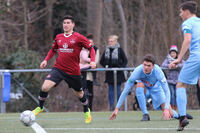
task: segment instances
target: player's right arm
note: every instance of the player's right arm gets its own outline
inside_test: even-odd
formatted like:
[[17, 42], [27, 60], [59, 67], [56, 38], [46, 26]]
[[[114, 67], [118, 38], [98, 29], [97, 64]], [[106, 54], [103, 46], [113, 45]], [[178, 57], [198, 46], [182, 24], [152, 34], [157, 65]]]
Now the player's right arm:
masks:
[[42, 69], [46, 67], [48, 60], [49, 60], [53, 57], [56, 52], [58, 48], [58, 46], [56, 42], [56, 38], [53, 43], [52, 47], [49, 51], [47, 55], [43, 61], [41, 62], [40, 67]]
[[138, 66], [132, 73], [128, 80], [126, 81], [124, 89], [122, 93], [121, 94], [115, 109], [111, 116], [110, 115], [110, 120], [111, 120], [115, 119], [119, 110], [119, 109], [123, 103], [128, 94], [131, 90], [131, 87], [134, 85], [135, 81], [135, 80], [139, 79], [139, 75]]
[[41, 62], [40, 67], [42, 69], [44, 69], [46, 66], [47, 65], [47, 61], [45, 60]]
[[134, 85], [135, 79], [135, 71], [133, 72], [132, 73], [128, 80], [126, 81], [125, 86], [123, 90], [117, 103], [116, 108], [118, 108], [119, 109], [123, 103], [125, 99], [131, 90], [132, 86]]

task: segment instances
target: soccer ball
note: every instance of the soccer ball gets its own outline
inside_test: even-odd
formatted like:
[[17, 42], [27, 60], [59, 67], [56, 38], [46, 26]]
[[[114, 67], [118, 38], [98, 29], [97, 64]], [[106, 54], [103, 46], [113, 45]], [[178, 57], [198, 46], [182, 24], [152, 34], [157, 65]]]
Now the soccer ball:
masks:
[[27, 110], [23, 112], [20, 114], [20, 121], [26, 126], [30, 126], [34, 123], [35, 119], [35, 116], [33, 112], [29, 110]]

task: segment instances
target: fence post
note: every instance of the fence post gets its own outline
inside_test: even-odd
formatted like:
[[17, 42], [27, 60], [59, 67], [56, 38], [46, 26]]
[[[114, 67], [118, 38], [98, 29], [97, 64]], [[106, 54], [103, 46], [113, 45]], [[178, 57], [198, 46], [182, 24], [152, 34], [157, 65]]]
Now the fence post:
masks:
[[3, 72], [0, 72], [0, 95], [1, 93], [0, 97], [0, 101], [1, 113], [5, 113], [5, 103], [3, 101], [3, 95], [4, 81], [4, 76]]
[[117, 102], [117, 70], [114, 70], [113, 75], [114, 73], [113, 77], [114, 75], [114, 106], [116, 106]]

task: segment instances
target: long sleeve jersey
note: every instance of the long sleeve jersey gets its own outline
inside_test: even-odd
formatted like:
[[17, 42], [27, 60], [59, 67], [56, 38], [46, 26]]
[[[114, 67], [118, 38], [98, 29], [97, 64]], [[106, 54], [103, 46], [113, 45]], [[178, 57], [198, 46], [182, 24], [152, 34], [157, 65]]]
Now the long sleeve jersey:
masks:
[[91, 61], [94, 62], [95, 62], [95, 53], [94, 49], [88, 39], [82, 35], [76, 32], [71, 33], [73, 34], [67, 35], [63, 34], [59, 34], [57, 35], [53, 44], [45, 59], [47, 61], [52, 58], [55, 53], [58, 52], [58, 56], [56, 60], [56, 62], [54, 66], [55, 67], [71, 75], [80, 75], [80, 69], [79, 65], [80, 59], [80, 53], [83, 47], [90, 50]]
[[153, 70], [152, 68], [152, 72], [149, 74], [145, 74], [143, 71], [143, 64], [142, 64], [135, 68], [131, 75], [125, 84], [124, 90], [123, 91], [118, 101], [116, 108], [120, 108], [123, 103], [124, 100], [127, 96], [130, 91], [136, 80], [139, 80], [145, 84], [146, 89], [151, 89], [153, 88], [152, 92], [155, 91], [159, 91], [160, 89], [160, 87], [154, 88], [152, 87], [158, 82], [160, 82], [161, 85], [166, 97], [165, 109], [166, 107], [168, 110], [170, 103], [170, 93], [169, 89], [165, 76], [163, 72], [159, 66], [155, 64]]

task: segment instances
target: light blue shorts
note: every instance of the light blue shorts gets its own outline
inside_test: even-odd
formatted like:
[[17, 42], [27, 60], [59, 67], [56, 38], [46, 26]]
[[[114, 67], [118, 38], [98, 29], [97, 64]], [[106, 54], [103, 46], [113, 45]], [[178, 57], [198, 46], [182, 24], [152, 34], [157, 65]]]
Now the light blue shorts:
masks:
[[183, 67], [180, 72], [178, 79], [178, 81], [186, 84], [190, 84], [192, 85], [197, 84], [197, 82], [200, 76], [200, 56], [198, 60], [192, 60], [188, 59], [183, 66]]
[[146, 87], [145, 85], [146, 89], [146, 99], [150, 98], [152, 99], [152, 103], [155, 110], [160, 110], [161, 104], [165, 103], [166, 99], [165, 101], [166, 97], [164, 91], [161, 86], [159, 82], [158, 82], [152, 87]]

